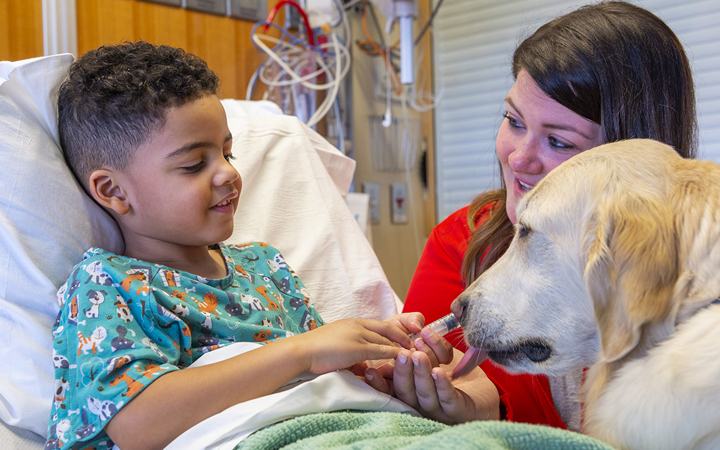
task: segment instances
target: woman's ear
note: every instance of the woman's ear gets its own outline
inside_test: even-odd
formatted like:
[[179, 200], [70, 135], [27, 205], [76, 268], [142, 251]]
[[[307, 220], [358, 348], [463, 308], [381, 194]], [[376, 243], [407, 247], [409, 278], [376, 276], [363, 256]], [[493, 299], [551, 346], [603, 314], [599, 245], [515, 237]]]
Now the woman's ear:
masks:
[[127, 214], [130, 208], [126, 193], [120, 183], [120, 174], [110, 169], [98, 169], [91, 174], [89, 178], [89, 190], [94, 199], [102, 206], [121, 215]]

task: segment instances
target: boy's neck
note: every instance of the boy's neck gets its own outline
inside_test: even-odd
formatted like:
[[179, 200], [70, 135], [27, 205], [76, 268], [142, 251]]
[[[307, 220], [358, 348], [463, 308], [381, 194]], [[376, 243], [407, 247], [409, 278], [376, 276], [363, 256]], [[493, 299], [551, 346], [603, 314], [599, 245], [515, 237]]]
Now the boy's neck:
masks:
[[210, 279], [224, 278], [227, 274], [227, 269], [221, 249], [210, 250], [207, 246], [192, 247], [173, 245], [164, 246], [160, 248], [156, 245], [149, 247], [126, 242], [125, 256], [134, 258], [156, 264], [160, 264], [175, 269]]

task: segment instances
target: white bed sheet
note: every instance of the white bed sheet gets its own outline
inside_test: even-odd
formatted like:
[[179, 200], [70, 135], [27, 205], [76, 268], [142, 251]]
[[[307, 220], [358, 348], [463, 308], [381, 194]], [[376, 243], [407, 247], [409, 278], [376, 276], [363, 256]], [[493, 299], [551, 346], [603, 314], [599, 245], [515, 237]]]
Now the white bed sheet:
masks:
[[[258, 429], [288, 419], [308, 414], [346, 410], [404, 412], [419, 416], [417, 411], [396, 399], [379, 392], [367, 385], [346, 369], [321, 375], [306, 374], [295, 378], [275, 393], [236, 405], [196, 425], [173, 441], [165, 450], [177, 450], [194, 449], [231, 450], [242, 440]], [[196, 367], [217, 362], [257, 348], [259, 344], [249, 343], [238, 343], [206, 354], [190, 367]]]

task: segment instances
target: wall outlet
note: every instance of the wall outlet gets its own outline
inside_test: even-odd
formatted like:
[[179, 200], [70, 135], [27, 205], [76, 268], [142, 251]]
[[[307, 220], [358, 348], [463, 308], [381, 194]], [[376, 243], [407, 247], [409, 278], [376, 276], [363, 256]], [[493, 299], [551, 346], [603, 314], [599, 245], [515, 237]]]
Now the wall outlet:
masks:
[[404, 183], [392, 183], [391, 188], [392, 214], [392, 223], [408, 223], [407, 202], [407, 185]]
[[369, 205], [370, 219], [372, 223], [379, 223], [381, 220], [380, 197], [380, 185], [377, 183], [363, 183], [363, 192], [369, 194]]

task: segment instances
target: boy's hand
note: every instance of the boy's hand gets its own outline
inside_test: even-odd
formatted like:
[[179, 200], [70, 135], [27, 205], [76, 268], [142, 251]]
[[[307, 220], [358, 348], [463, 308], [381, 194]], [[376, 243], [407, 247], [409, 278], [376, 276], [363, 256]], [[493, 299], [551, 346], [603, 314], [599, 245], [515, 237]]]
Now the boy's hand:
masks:
[[[423, 334], [421, 339], [416, 339], [413, 345], [416, 350], [426, 354], [434, 367], [440, 364], [447, 364], [452, 360], [453, 350], [452, 345], [447, 341], [439, 336], [431, 330], [426, 330]], [[384, 321], [393, 324], [402, 330], [407, 334], [412, 334], [420, 332], [424, 325], [425, 320], [423, 315], [418, 312], [400, 314], [390, 317]], [[394, 360], [390, 361], [372, 361], [367, 364], [368, 367], [378, 368], [383, 375], [391, 378]]]
[[391, 323], [367, 319], [342, 319], [324, 325], [314, 330], [290, 338], [298, 345], [299, 354], [305, 356], [307, 363], [307, 370], [313, 373], [320, 374], [340, 369], [345, 369], [367, 360], [394, 359], [402, 348], [411, 349], [412, 345], [410, 339], [404, 331]]
[[[453, 347], [449, 342], [429, 329], [422, 332], [422, 338], [417, 338], [413, 344], [415, 349], [427, 355], [433, 367], [443, 364], [447, 364], [451, 362], [453, 357]], [[369, 375], [370, 379], [374, 376], [381, 376], [389, 379], [393, 378], [395, 359], [390, 360], [372, 361], [357, 365], [353, 368], [353, 372], [360, 377]], [[421, 331], [425, 321], [424, 317], [420, 312], [399, 314], [386, 319], [386, 321], [395, 325], [408, 334], [417, 333]]]
[[451, 380], [450, 375], [453, 369], [464, 355], [455, 349], [451, 364], [440, 367], [434, 367], [426, 353], [418, 351], [401, 350], [393, 368], [392, 381], [378, 374], [373, 369], [369, 369], [365, 379], [370, 385], [381, 391], [395, 396], [429, 418], [450, 424], [476, 420], [499, 419], [499, 396], [496, 388], [478, 366], [468, 374], [457, 380]]

